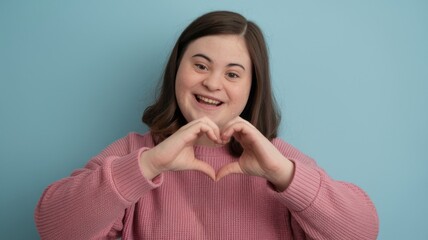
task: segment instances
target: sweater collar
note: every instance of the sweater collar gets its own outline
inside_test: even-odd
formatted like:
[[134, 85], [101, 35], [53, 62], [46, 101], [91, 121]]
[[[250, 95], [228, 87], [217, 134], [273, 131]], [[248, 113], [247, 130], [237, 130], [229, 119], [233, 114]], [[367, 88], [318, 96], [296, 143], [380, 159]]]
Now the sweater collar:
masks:
[[198, 145], [194, 146], [194, 151], [196, 156], [230, 156], [227, 145], [211, 146], [207, 146]]

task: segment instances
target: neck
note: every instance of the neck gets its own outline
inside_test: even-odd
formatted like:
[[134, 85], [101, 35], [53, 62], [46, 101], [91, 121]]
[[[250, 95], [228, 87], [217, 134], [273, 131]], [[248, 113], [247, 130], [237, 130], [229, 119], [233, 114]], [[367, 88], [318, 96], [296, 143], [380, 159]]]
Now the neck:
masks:
[[222, 146], [224, 145], [218, 144], [209, 139], [206, 135], [203, 135], [197, 139], [195, 143], [195, 145], [201, 146], [216, 147]]

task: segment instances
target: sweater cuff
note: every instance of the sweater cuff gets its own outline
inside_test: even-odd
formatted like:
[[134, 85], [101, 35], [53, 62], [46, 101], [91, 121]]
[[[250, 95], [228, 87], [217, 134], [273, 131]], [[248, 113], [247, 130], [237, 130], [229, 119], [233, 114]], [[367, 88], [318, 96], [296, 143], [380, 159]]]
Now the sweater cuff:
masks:
[[150, 191], [158, 187], [162, 184], [163, 180], [163, 176], [162, 174], [158, 176], [151, 181], [145, 178], [140, 169], [139, 159], [141, 154], [149, 148], [141, 148], [141, 149], [134, 151], [127, 155], [113, 160], [111, 164], [111, 172], [114, 184], [118, 192], [126, 201], [133, 202], [137, 202], [141, 196], [145, 193]]
[[282, 192], [275, 192], [274, 194], [277, 199], [282, 202], [292, 211], [301, 211], [305, 209], [310, 206], [315, 199], [317, 195], [320, 188], [321, 181], [321, 177], [319, 172], [315, 169], [307, 166], [297, 161], [293, 161], [295, 165], [295, 169], [294, 176], [290, 184], [287, 189]]

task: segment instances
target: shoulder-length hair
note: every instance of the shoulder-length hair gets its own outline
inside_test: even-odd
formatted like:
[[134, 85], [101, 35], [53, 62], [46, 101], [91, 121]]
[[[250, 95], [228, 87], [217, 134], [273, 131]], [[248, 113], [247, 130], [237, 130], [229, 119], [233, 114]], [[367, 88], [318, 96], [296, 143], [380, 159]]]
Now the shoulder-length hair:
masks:
[[[256, 24], [246, 19], [241, 15], [233, 12], [225, 11], [216, 11], [202, 15], [191, 23], [182, 33], [178, 39], [172, 51], [164, 71], [162, 86], [154, 104], [145, 109], [142, 119], [149, 127], [155, 144], [158, 144], [178, 130], [181, 127], [187, 123], [180, 110], [177, 103], [175, 91], [175, 86], [176, 74], [183, 55], [188, 45], [193, 41], [204, 36], [215, 35], [239, 35], [244, 38], [248, 49], [252, 64], [252, 82], [249, 99], [243, 111], [240, 116], [252, 124], [267, 138], [271, 140], [277, 136], [278, 127], [280, 122], [280, 115], [272, 92], [267, 47], [261, 30]], [[243, 151], [242, 146], [233, 138], [229, 145], [229, 150], [232, 155], [239, 156]]]

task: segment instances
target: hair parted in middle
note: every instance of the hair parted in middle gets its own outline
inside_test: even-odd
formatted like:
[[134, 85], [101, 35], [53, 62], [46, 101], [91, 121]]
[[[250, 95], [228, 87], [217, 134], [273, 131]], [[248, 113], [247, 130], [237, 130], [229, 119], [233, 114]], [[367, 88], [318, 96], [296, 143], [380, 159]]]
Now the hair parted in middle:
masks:
[[[280, 121], [280, 115], [272, 92], [270, 76], [268, 53], [265, 41], [262, 32], [258, 26], [237, 13], [226, 11], [215, 11], [203, 15], [196, 19], [184, 30], [178, 39], [171, 53], [163, 74], [163, 80], [160, 92], [154, 104], [145, 109], [142, 120], [149, 126], [155, 144], [158, 144], [171, 135], [187, 123], [178, 106], [175, 91], [175, 84], [176, 76], [181, 59], [189, 44], [199, 38], [212, 35], [239, 35], [244, 38], [252, 63], [252, 80], [250, 94], [248, 101], [243, 111], [240, 116], [252, 124], [267, 138], [271, 140], [277, 136], [278, 128]], [[234, 156], [240, 156], [243, 150], [241, 146], [236, 140], [233, 139], [229, 144], [229, 152]]]

